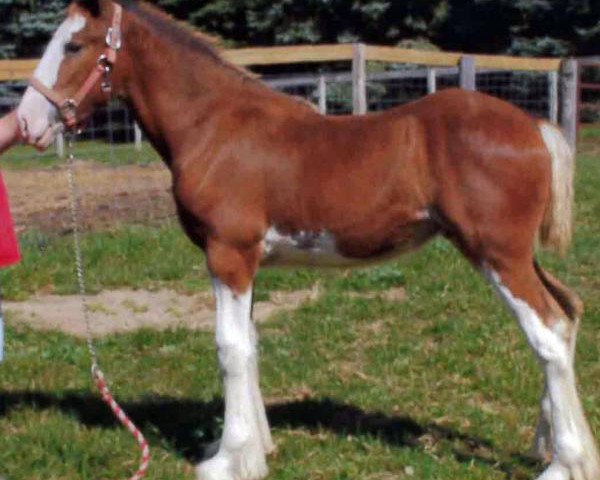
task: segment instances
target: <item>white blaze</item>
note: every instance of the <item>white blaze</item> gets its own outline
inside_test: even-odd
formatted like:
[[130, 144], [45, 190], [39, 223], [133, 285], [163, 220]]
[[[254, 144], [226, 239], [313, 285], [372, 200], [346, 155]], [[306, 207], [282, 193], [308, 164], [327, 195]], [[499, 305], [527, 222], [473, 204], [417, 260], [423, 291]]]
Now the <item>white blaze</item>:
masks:
[[[49, 88], [53, 88], [56, 83], [60, 66], [64, 58], [64, 48], [74, 35], [85, 27], [86, 21], [84, 16], [77, 14], [66, 19], [55, 32], [42, 57], [33, 75]], [[23, 132], [31, 140], [40, 139], [56, 119], [56, 108], [41, 94], [32, 88], [28, 87], [18, 108], [18, 115]]]

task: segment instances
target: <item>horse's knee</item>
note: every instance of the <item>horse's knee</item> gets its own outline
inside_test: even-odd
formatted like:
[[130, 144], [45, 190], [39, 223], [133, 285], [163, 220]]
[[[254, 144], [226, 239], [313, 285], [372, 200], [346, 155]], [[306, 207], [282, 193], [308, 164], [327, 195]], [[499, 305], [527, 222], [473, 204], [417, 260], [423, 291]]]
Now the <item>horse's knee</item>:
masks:
[[249, 344], [231, 343], [226, 343], [218, 344], [218, 355], [220, 367], [225, 375], [230, 376], [239, 376], [247, 373], [248, 367], [256, 356], [255, 350], [253, 346]]

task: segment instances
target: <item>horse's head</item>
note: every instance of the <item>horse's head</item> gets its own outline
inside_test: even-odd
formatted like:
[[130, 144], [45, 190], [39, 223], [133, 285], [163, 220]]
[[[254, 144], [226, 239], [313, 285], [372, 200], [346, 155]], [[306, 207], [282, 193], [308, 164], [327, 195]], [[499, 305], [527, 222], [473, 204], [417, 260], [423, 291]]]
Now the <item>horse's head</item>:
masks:
[[121, 7], [109, 0], [78, 0], [72, 2], [67, 11], [67, 17], [55, 32], [34, 74], [34, 79], [26, 91], [18, 109], [18, 116], [23, 137], [30, 143], [42, 149], [50, 145], [62, 122], [69, 128], [74, 128], [92, 114], [94, 106], [108, 102], [110, 83], [115, 80], [111, 71], [121, 39], [120, 27], [121, 19]]

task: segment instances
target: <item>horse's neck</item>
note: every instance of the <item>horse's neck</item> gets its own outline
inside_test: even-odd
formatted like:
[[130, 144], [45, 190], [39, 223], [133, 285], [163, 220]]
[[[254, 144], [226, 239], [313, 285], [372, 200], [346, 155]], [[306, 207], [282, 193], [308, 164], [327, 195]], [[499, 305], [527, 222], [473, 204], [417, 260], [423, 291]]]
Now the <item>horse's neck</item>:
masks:
[[134, 37], [138, 40], [124, 46], [129, 49], [129, 76], [126, 96], [135, 115], [153, 145], [170, 166], [179, 157], [183, 156], [194, 142], [200, 140], [205, 131], [209, 131], [211, 120], [216, 113], [209, 107], [216, 95], [227, 95], [227, 89], [232, 88], [236, 80], [226, 65], [221, 65], [216, 61], [192, 50], [176, 46], [167, 41], [155, 38], [148, 38], [148, 32], [138, 31]]

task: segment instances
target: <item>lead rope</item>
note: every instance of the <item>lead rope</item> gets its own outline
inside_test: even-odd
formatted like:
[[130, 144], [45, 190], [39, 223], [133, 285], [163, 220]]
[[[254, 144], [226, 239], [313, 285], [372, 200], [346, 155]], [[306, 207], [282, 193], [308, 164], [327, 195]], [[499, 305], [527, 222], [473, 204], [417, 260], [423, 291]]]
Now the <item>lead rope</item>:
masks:
[[150, 462], [150, 453], [149, 446], [143, 434], [131, 420], [126, 413], [115, 400], [107, 385], [104, 375], [99, 365], [97, 352], [93, 340], [93, 334], [86, 292], [85, 274], [82, 257], [82, 251], [80, 237], [79, 212], [79, 195], [74, 170], [74, 151], [73, 146], [74, 134], [69, 134], [68, 145], [68, 180], [70, 192], [70, 208], [78, 285], [86, 331], [87, 345], [92, 361], [91, 373], [93, 380], [101, 395], [102, 400], [109, 406], [115, 416], [120, 422], [133, 436], [138, 443], [141, 455], [139, 467], [137, 471], [129, 480], [140, 480], [145, 476]]

